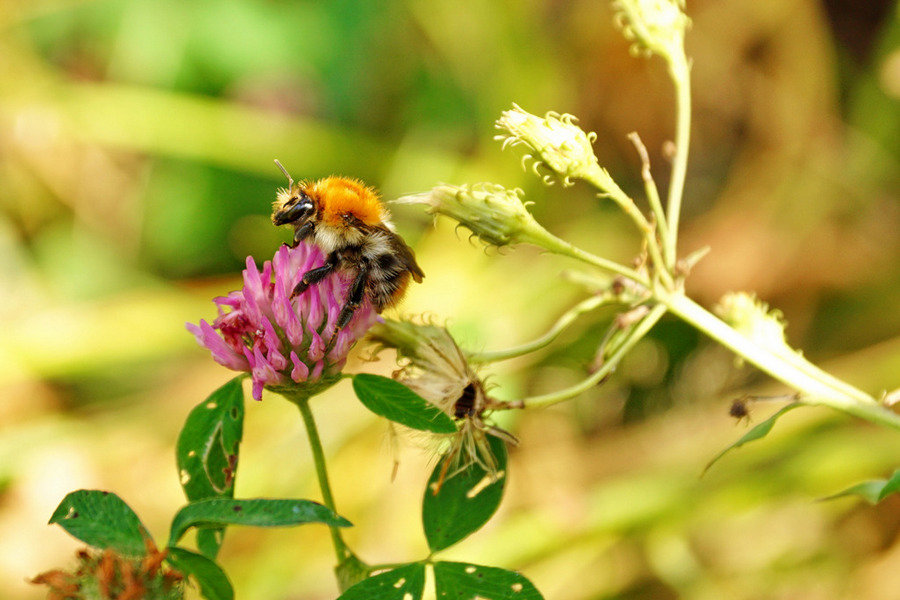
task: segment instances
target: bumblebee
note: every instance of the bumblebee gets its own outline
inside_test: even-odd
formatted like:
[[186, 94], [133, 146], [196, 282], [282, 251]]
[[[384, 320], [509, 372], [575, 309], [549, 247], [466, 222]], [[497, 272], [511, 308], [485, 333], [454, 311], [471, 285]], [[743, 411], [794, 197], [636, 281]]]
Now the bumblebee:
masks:
[[347, 270], [355, 273], [345, 304], [338, 317], [337, 328], [345, 327], [366, 297], [378, 313], [398, 302], [402, 297], [410, 281], [421, 282], [424, 274], [415, 259], [413, 251], [393, 229], [388, 214], [376, 191], [357, 180], [334, 176], [311, 182], [295, 182], [276, 159], [276, 164], [289, 180], [288, 188], [279, 190], [273, 204], [272, 221], [277, 226], [290, 224], [294, 226], [293, 246], [310, 238], [326, 256], [324, 265], [306, 272], [292, 292], [292, 296], [298, 295], [336, 270]]

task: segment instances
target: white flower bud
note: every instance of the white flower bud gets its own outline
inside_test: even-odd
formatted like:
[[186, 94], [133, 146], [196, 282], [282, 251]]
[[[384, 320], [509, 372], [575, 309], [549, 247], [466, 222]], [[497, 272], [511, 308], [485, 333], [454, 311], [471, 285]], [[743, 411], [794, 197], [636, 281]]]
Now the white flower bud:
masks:
[[[534, 168], [536, 173], [539, 165], [543, 163], [562, 178], [564, 185], [570, 185], [573, 178], [586, 178], [591, 174], [595, 174], [599, 167], [591, 145], [597, 137], [594, 132], [587, 133], [575, 124], [575, 117], [567, 114], [547, 113], [543, 119], [526, 111], [513, 103], [513, 108], [503, 112], [496, 123], [496, 127], [505, 132], [495, 138], [503, 141], [504, 145], [524, 144], [535, 154], [525, 156], [535, 160]], [[548, 175], [543, 177], [546, 183], [550, 182]]]
[[429, 213], [434, 215], [441, 214], [452, 218], [469, 229], [483, 241], [490, 245], [501, 246], [534, 240], [529, 234], [536, 230], [542, 230], [528, 211], [521, 198], [522, 194], [521, 189], [509, 190], [496, 184], [483, 183], [463, 186], [440, 185], [425, 193], [401, 198], [397, 202], [427, 205]]
[[614, 0], [613, 6], [616, 11], [616, 20], [626, 38], [635, 42], [635, 48], [657, 54], [670, 61], [676, 60], [683, 55], [684, 32], [690, 24], [690, 19], [683, 13], [684, 5], [683, 0]]
[[759, 346], [779, 355], [798, 354], [787, 343], [785, 335], [785, 324], [782, 313], [777, 310], [770, 310], [767, 304], [761, 301], [752, 294], [744, 292], [732, 292], [725, 295], [714, 308], [714, 312], [729, 325]]

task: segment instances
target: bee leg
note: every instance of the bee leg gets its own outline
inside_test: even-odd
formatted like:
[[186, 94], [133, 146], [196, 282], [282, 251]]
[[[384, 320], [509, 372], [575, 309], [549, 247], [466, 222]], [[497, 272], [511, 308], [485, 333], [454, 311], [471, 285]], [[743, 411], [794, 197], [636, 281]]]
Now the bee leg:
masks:
[[340, 312], [337, 323], [337, 328], [341, 329], [350, 321], [353, 315], [365, 298], [365, 290], [368, 277], [368, 267], [361, 267], [351, 286], [347, 299], [347, 303]]
[[293, 243], [292, 247], [296, 247], [299, 243], [311, 235], [314, 231], [315, 227], [315, 223], [311, 221], [308, 221], [296, 229], [293, 238]]
[[323, 266], [309, 270], [302, 276], [301, 280], [295, 287], [291, 295], [291, 299], [307, 290], [310, 286], [319, 282], [334, 270], [338, 263], [336, 255], [333, 257], [330, 255]]

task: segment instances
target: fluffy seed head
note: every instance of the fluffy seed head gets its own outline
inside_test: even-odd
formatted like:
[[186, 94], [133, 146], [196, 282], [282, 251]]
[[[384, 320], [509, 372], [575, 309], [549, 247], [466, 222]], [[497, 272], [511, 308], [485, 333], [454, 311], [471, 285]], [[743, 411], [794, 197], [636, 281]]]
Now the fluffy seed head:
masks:
[[496, 462], [486, 436], [492, 435], [511, 443], [517, 443], [512, 435], [485, 422], [483, 417], [490, 410], [509, 405], [497, 402], [487, 395], [484, 382], [468, 362], [466, 356], [445, 328], [429, 324], [422, 325], [406, 321], [385, 320], [372, 328], [370, 338], [382, 348], [391, 348], [397, 351], [401, 368], [393, 377], [457, 421], [459, 430], [447, 440], [446, 460], [454, 473], [472, 464], [478, 464], [492, 474], [496, 468]]

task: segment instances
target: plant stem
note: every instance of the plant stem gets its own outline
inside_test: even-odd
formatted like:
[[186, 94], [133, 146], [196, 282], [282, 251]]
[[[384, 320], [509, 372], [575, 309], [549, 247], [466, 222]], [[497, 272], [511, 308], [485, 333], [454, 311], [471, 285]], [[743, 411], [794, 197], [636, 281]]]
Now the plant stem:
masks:
[[[308, 436], [324, 505], [337, 514], [334, 499], [329, 482], [323, 449], [314, 418], [309, 405], [308, 398], [304, 399], [292, 399], [298, 407], [302, 416]], [[333, 526], [329, 526], [335, 553], [340, 566], [351, 554], [342, 538], [340, 528]]]
[[552, 234], [540, 225], [529, 229], [521, 234], [521, 241], [539, 246], [553, 253], [571, 257], [597, 267], [601, 269], [621, 275], [644, 286], [649, 288], [649, 282], [646, 276], [632, 269], [610, 260], [602, 258], [587, 252]]
[[610, 358], [593, 374], [578, 384], [552, 393], [523, 399], [524, 408], [535, 408], [549, 406], [572, 398], [586, 391], [599, 383], [614, 370], [620, 361], [634, 346], [637, 342], [645, 336], [656, 323], [666, 313], [666, 306], [658, 303], [632, 330]]
[[683, 51], [672, 55], [668, 62], [670, 75], [676, 91], [676, 114], [675, 153], [673, 159], [672, 173], [668, 191], [667, 202], [668, 234], [664, 250], [667, 266], [672, 270], [677, 258], [677, 242], [680, 212], [686, 175], [691, 123], [690, 65]]
[[593, 165], [589, 172], [582, 175], [583, 179], [601, 191], [602, 195], [611, 199], [625, 212], [642, 233], [646, 231], [649, 227], [649, 223], [646, 218], [631, 198], [609, 177], [608, 173], [598, 165]]
[[[655, 219], [655, 226], [664, 249], [668, 246], [669, 226], [660, 199], [658, 189], [652, 175], [648, 152], [636, 131], [627, 135], [635, 147], [641, 159], [642, 165], [641, 173], [648, 202]], [[665, 264], [660, 260], [657, 270], [665, 283], [671, 288], [672, 281], [670, 273], [675, 263], [669, 264], [669, 258], [667, 254]], [[658, 247], [654, 245], [655, 253], [654, 260], [660, 259]], [[649, 232], [644, 235], [649, 239], [654, 233]]]
[[467, 354], [468, 360], [473, 363], [484, 363], [495, 362], [521, 356], [535, 351], [547, 346], [567, 327], [579, 316], [609, 302], [611, 298], [604, 294], [590, 297], [571, 308], [561, 316], [546, 334], [532, 341], [506, 350], [475, 352]]
[[659, 299], [671, 312], [774, 378], [802, 393], [801, 401], [806, 404], [826, 406], [880, 424], [900, 429], [900, 416], [882, 407], [873, 397], [825, 372], [797, 355], [785, 356], [762, 347], [732, 328], [680, 292]]
[[656, 220], [656, 226], [659, 232], [660, 239], [665, 243], [668, 237], [668, 232], [669, 228], [659, 195], [658, 189], [652, 175], [648, 153], [640, 138], [636, 132], [632, 132], [629, 137], [638, 152], [642, 162], [641, 176], [644, 182], [645, 193], [652, 212]]
[[[595, 164], [589, 171], [581, 176], [586, 181], [601, 191], [601, 196], [608, 198], [615, 202], [632, 221], [646, 242], [646, 247], [654, 268], [654, 274], [662, 279], [668, 288], [672, 289], [672, 279], [665, 267], [664, 261], [655, 237], [655, 229], [639, 209], [635, 203], [609, 176], [604, 169]], [[666, 227], [664, 218], [661, 226]]]

